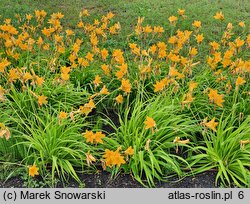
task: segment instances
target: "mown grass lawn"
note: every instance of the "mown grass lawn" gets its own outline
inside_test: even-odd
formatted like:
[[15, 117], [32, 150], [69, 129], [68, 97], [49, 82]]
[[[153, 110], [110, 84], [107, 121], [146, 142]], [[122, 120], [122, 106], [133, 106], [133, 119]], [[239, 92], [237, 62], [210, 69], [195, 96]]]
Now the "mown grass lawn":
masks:
[[168, 26], [168, 17], [176, 13], [177, 10], [184, 7], [189, 17], [185, 22], [188, 27], [194, 19], [198, 19], [204, 23], [202, 30], [205, 33], [211, 38], [213, 38], [217, 36], [215, 32], [220, 28], [211, 23], [213, 22], [212, 16], [218, 11], [225, 13], [226, 22], [236, 23], [242, 21], [250, 20], [250, 2], [247, 0], [192, 0], [188, 1], [184, 0], [175, 0], [177, 1], [168, 0], [164, 1], [160, 0], [126, 0], [122, 1], [110, 0], [100, 0], [96, 1], [88, 0], [59, 0], [49, 1], [43, 0], [39, 1], [27, 0], [14, 0], [12, 1], [0, 0], [1, 8], [0, 8], [2, 19], [12, 17], [16, 13], [22, 14], [29, 13], [36, 9], [43, 9], [50, 13], [57, 12], [61, 12], [65, 14], [65, 17], [63, 21], [65, 26], [74, 28], [79, 19], [78, 16], [79, 12], [84, 8], [88, 9], [91, 14], [92, 18], [99, 17], [110, 11], [114, 12], [116, 15], [116, 20], [122, 24], [124, 34], [128, 34], [135, 23], [138, 16], [145, 16], [145, 22], [152, 25], [158, 24], [164, 26]]

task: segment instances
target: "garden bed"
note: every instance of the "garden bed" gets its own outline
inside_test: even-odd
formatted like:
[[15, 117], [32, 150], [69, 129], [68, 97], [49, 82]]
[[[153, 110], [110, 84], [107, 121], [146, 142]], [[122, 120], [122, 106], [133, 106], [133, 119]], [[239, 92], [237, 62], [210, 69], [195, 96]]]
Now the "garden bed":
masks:
[[[123, 25], [115, 19], [119, 13], [109, 11], [101, 16], [92, 16], [89, 9], [83, 8], [80, 12], [78, 22], [74, 24], [74, 30], [64, 26], [64, 14], [60, 12], [49, 14], [43, 9], [25, 14], [17, 14], [12, 18], [7, 18], [0, 21], [0, 146], [1, 179], [8, 179], [2, 186], [43, 187], [51, 186], [66, 187], [143, 187], [142, 183], [149, 187], [214, 187], [215, 182], [224, 187], [250, 187], [250, 58], [250, 43], [249, 22], [239, 21], [233, 23], [228, 20], [227, 15], [220, 10], [211, 12], [203, 21], [180, 8], [165, 18], [166, 22], [157, 25], [140, 16], [122, 32]], [[173, 179], [166, 182], [160, 182], [166, 177]], [[176, 178], [184, 178], [176, 183]], [[212, 32], [206, 32], [212, 27]]]

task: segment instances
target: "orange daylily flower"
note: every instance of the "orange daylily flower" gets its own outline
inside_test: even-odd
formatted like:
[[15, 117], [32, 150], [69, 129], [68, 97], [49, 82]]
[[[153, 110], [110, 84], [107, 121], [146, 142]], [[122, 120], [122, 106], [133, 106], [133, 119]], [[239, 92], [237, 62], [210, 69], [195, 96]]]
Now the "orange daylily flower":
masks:
[[43, 43], [43, 40], [41, 36], [40, 36], [37, 41], [38, 42], [36, 42], [39, 47], [41, 47]]
[[100, 89], [100, 94], [107, 95], [110, 93], [106, 87], [106, 86], [105, 84], [101, 90]]
[[223, 107], [222, 103], [224, 102], [223, 95], [218, 94], [218, 91], [216, 90], [210, 89], [210, 93], [208, 94], [209, 98], [209, 100], [213, 103], [217, 104], [218, 106]]
[[164, 89], [165, 85], [164, 81], [160, 80], [162, 81], [156, 81], [156, 84], [152, 85], [155, 87], [154, 92], [162, 91]]
[[42, 85], [44, 82], [44, 78], [42, 77], [38, 77], [37, 75], [36, 80], [36, 82], [38, 86], [42, 86]]
[[120, 89], [126, 93], [130, 93], [131, 91], [131, 85], [129, 80], [127, 79], [122, 79], [122, 83]]
[[120, 93], [115, 99], [118, 104], [121, 104], [123, 101], [123, 97]]
[[201, 21], [195, 20], [192, 25], [196, 28], [199, 28], [197, 29], [201, 28]]
[[86, 56], [85, 57], [87, 60], [92, 61], [95, 59], [93, 58], [94, 56], [94, 54], [93, 54], [89, 52], [88, 52]]
[[105, 155], [104, 153], [103, 157], [105, 161], [106, 166], [110, 167], [110, 168], [116, 165], [119, 167], [122, 165], [120, 164], [125, 164], [125, 162], [124, 157], [120, 154], [119, 150], [120, 152], [121, 147], [118, 147], [116, 151], [112, 151], [108, 149], [105, 150]]
[[33, 164], [33, 165], [29, 167], [29, 176], [33, 177], [40, 174], [39, 173], [38, 171], [40, 169], [35, 165], [37, 164]]
[[192, 97], [192, 93], [190, 92], [186, 93], [188, 94], [184, 94], [183, 99], [181, 103], [182, 103], [182, 109], [184, 109], [184, 105], [187, 104], [188, 104], [188, 108], [190, 108], [190, 103], [193, 102], [194, 98]]
[[103, 133], [99, 131], [99, 132], [94, 133], [91, 131], [86, 130], [86, 132], [81, 134], [86, 138], [86, 142], [90, 142], [91, 144], [95, 144], [93, 143], [97, 144], [99, 143], [103, 144], [103, 142], [102, 138], [106, 137], [105, 136], [105, 134], [103, 134]]
[[213, 49], [214, 50], [218, 50], [220, 46], [217, 42], [214, 41], [209, 43]]
[[185, 14], [185, 10], [183, 9], [178, 9], [178, 13], [181, 17], [182, 16]]
[[156, 123], [153, 118], [152, 118], [148, 116], [146, 116], [146, 121], [144, 122], [145, 126], [145, 129], [148, 129], [156, 127]]
[[126, 149], [124, 153], [127, 155], [133, 156], [132, 155], [134, 154], [134, 150], [130, 145], [127, 149], [127, 151]]
[[189, 53], [192, 57], [193, 56], [197, 55], [198, 52], [196, 48], [194, 48], [194, 47], [190, 49]]
[[96, 75], [94, 81], [93, 82], [96, 88], [98, 86], [102, 83], [101, 77], [98, 75]]
[[217, 20], [224, 20], [224, 14], [221, 12], [217, 12], [215, 16], [213, 17]]
[[211, 121], [207, 122], [207, 119], [209, 118], [206, 117], [201, 124], [204, 125], [215, 132], [217, 132], [216, 128], [218, 124], [218, 122], [215, 122], [215, 116]]
[[86, 138], [86, 142], [91, 142], [89, 143], [93, 144], [95, 139], [95, 134], [91, 131], [86, 130], [86, 132], [81, 134]]
[[193, 81], [190, 81], [189, 86], [189, 91], [191, 92], [196, 88], [197, 88], [198, 85], [199, 84]]
[[108, 55], [108, 50], [106, 50], [105, 48], [101, 50], [101, 56], [104, 61], [105, 61], [109, 54]]
[[176, 16], [170, 16], [168, 19], [171, 24], [175, 24], [178, 19]]
[[108, 65], [104, 64], [102, 66], [101, 64], [101, 69], [102, 69], [105, 75], [109, 76], [110, 74], [110, 69]]
[[238, 76], [236, 80], [236, 88], [237, 88], [242, 85], [246, 83], [246, 80], [242, 77]]
[[201, 43], [202, 42], [204, 38], [203, 34], [198, 34], [196, 37], [196, 39], [197, 43]]
[[39, 106], [46, 105], [48, 103], [47, 98], [46, 96], [42, 95], [40, 96], [38, 96], [38, 102]]
[[95, 136], [94, 140], [95, 138], [95, 143], [99, 143], [103, 144], [103, 142], [102, 138], [106, 137], [105, 136], [105, 134], [104, 134], [100, 131], [95, 133]]
[[239, 48], [243, 46], [245, 42], [243, 41], [245, 40], [241, 40], [239, 37], [235, 40], [235, 44], [237, 48]]
[[0, 63], [0, 74], [2, 71], [2, 73], [6, 70], [4, 69], [12, 63], [10, 62], [9, 62], [5, 57]]
[[66, 119], [68, 115], [68, 113], [63, 111], [62, 110], [59, 114], [58, 118], [61, 119]]
[[[148, 26], [144, 27], [143, 31], [146, 33], [151, 33], [153, 30], [151, 26], [147, 25]], [[130, 48], [131, 48], [131, 47], [130, 46]]]
[[92, 110], [93, 109], [95, 108], [95, 104], [93, 100], [91, 98], [88, 103], [84, 104], [84, 106], [80, 106], [79, 111], [79, 112], [83, 114], [88, 115]]
[[150, 150], [150, 146], [151, 140], [149, 138], [146, 142], [145, 146], [144, 147], [145, 150], [148, 151]]
[[242, 21], [237, 24], [241, 27], [245, 27], [245, 23]]
[[74, 34], [73, 30], [67, 29], [65, 30], [67, 37], [74, 35]]

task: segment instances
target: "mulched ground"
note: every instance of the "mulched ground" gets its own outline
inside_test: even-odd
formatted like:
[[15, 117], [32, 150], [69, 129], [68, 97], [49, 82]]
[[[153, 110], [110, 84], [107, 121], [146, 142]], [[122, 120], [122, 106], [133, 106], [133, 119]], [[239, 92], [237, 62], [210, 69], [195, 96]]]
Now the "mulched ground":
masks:
[[[102, 172], [94, 174], [82, 174], [78, 176], [84, 184], [86, 188], [142, 188], [144, 187], [129, 175], [127, 174], [120, 174], [115, 178], [111, 180], [111, 174], [106, 172]], [[215, 181], [216, 172], [206, 172], [192, 177], [187, 177], [179, 181], [174, 181], [174, 180], [167, 182], [156, 183], [155, 187], [160, 188], [216, 188], [214, 181]], [[18, 188], [22, 188], [23, 181], [19, 177], [14, 177], [3, 183], [3, 181], [0, 181], [0, 188], [10, 188], [14, 187]], [[76, 188], [80, 186], [75, 180], [70, 180], [68, 184], [64, 185], [59, 182], [56, 187], [60, 188], [65, 187]]]

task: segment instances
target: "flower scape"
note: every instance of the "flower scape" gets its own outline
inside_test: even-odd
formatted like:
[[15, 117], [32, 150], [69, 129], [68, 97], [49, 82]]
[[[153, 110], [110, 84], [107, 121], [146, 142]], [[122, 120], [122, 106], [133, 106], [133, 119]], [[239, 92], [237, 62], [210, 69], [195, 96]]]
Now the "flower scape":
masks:
[[[163, 181], [166, 176], [182, 177], [212, 170], [217, 172], [216, 181], [226, 186], [250, 187], [250, 45], [249, 22], [243, 22], [233, 25], [221, 11], [211, 15], [210, 20], [221, 28], [215, 41], [201, 31], [204, 23], [196, 19], [184, 28], [179, 24], [190, 16], [184, 9], [180, 9], [167, 18], [166, 26], [146, 24], [144, 17], [138, 17], [129, 35], [121, 39], [122, 25], [115, 20], [115, 13], [109, 12], [100, 18], [94, 18], [88, 10], [82, 9], [75, 29], [64, 28], [62, 21], [65, 15], [59, 12], [48, 15], [43, 9], [24, 15], [17, 15], [12, 19], [4, 19], [0, 26], [0, 153], [2, 162], [9, 162], [24, 166], [29, 177], [43, 177], [50, 174], [54, 183], [57, 177], [64, 179], [71, 177], [80, 182], [78, 173], [102, 171], [130, 174], [143, 185], [153, 186], [157, 180]], [[234, 32], [235, 26], [241, 32]], [[112, 114], [118, 116], [116, 121]]]

